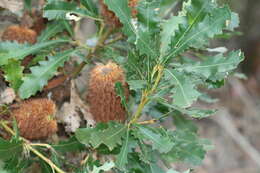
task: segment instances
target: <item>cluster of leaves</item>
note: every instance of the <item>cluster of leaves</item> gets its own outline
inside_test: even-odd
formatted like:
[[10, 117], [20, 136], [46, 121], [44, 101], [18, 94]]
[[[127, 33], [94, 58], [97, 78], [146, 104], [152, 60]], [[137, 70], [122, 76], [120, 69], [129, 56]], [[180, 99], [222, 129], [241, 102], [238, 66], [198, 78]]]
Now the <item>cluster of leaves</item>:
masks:
[[[195, 166], [201, 164], [207, 150], [211, 148], [210, 144], [207, 140], [201, 139], [197, 136], [197, 129], [192, 122], [184, 117], [187, 115], [191, 118], [203, 118], [213, 114], [216, 110], [202, 110], [191, 105], [199, 99], [204, 100], [206, 94], [202, 90], [221, 87], [227, 77], [238, 65], [245, 58], [239, 49], [226, 53], [222, 52], [215, 54], [207, 51], [210, 40], [233, 32], [238, 25], [239, 21], [237, 14], [231, 11], [227, 5], [220, 6], [213, 0], [187, 0], [182, 2], [182, 7], [177, 15], [172, 15], [176, 5], [181, 3], [177, 0], [139, 0], [137, 8], [138, 14], [136, 18], [131, 17], [131, 10], [128, 6], [128, 0], [103, 0], [109, 9], [114, 12], [124, 26], [115, 32], [122, 32], [127, 38], [102, 47], [95, 53], [102, 62], [111, 59], [125, 68], [127, 81], [132, 92], [131, 102], [127, 105], [120, 88], [120, 84], [115, 85], [129, 113], [128, 121], [124, 124], [113, 122], [97, 124], [95, 128], [81, 128], [67, 141], [63, 141], [59, 144], [51, 145], [53, 149], [46, 151], [39, 147], [57, 166], [79, 173], [91, 172], [96, 173], [111, 170], [115, 172], [136, 172], [140, 173], [155, 172], [178, 173], [170, 168], [170, 163], [185, 162]], [[28, 98], [40, 91], [55, 74], [58, 68], [63, 66], [64, 62], [69, 60], [71, 56], [79, 53], [83, 47], [67, 49], [63, 43], [75, 43], [72, 39], [73, 35], [72, 24], [67, 20], [70, 13], [80, 18], [88, 17], [96, 21], [99, 30], [102, 30], [102, 21], [99, 16], [97, 2], [93, 0], [80, 0], [80, 3], [54, 0], [49, 0], [44, 8], [44, 15], [49, 21], [48, 26], [38, 38], [37, 43], [33, 45], [25, 44], [19, 44], [15, 42], [0, 42], [0, 67], [4, 72], [5, 78], [16, 91], [22, 99]], [[19, 138], [8, 141], [0, 139], [0, 158], [9, 162], [3, 167], [12, 172], [19, 172], [30, 166], [34, 162], [38, 162], [42, 168], [42, 172], [52, 172], [51, 167], [47, 164], [33, 155], [25, 158], [26, 149]], [[80, 167], [74, 166], [62, 156], [70, 152], [87, 152], [88, 156]], [[27, 71], [21, 66], [21, 62], [27, 55], [34, 55], [35, 59]], [[160, 125], [163, 120], [173, 118], [174, 129], [168, 129]], [[147, 114], [152, 121], [137, 122], [143, 113]], [[105, 162], [94, 158], [94, 151], [105, 157]], [[64, 37], [61, 33], [65, 29], [71, 37]], [[151, 126], [149, 122], [156, 122]]]

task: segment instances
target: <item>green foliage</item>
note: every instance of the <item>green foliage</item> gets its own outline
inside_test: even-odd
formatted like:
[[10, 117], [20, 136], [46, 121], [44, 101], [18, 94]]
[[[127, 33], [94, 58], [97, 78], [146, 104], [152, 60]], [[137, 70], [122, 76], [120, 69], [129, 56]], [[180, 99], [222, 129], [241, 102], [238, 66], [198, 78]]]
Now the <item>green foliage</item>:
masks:
[[[0, 158], [3, 162], [3, 170], [14, 172], [23, 172], [35, 162], [39, 164], [43, 173], [51, 173], [55, 169], [51, 163], [69, 172], [82, 173], [100, 173], [106, 171], [121, 173], [179, 173], [178, 171], [168, 168], [171, 163], [184, 162], [190, 165], [198, 165], [202, 163], [207, 150], [213, 148], [208, 140], [198, 138], [198, 129], [191, 119], [203, 119], [213, 114], [217, 111], [192, 106], [198, 99], [210, 103], [217, 101], [206, 95], [207, 89], [218, 88], [224, 85], [226, 79], [244, 59], [243, 53], [239, 50], [235, 50], [225, 53], [216, 54], [209, 51], [211, 40], [215, 38], [228, 38], [237, 33], [236, 29], [239, 24], [239, 18], [237, 14], [231, 11], [227, 5], [219, 6], [215, 0], [139, 0], [137, 6], [137, 16], [133, 16], [127, 0], [103, 0], [109, 10], [113, 11], [123, 26], [118, 28], [110, 28], [101, 16], [97, 0], [84, 0], [68, 2], [64, 0], [48, 0], [43, 8], [43, 16], [49, 19], [47, 26], [37, 38], [37, 43], [32, 45], [6, 41], [0, 43], [0, 70], [3, 71], [4, 78], [22, 99], [32, 98], [40, 92], [57, 73], [57, 71], [70, 74], [68, 80], [78, 75], [84, 65], [95, 64], [96, 59], [101, 62], [114, 61], [124, 69], [131, 94], [127, 100], [124, 91], [124, 86], [119, 82], [115, 82], [115, 90], [123, 106], [127, 109], [128, 118], [124, 124], [119, 122], [97, 123], [96, 127], [89, 128], [85, 122], [80, 123], [80, 128], [76, 130], [75, 135], [61, 132], [62, 124], [59, 130], [58, 137], [67, 138], [54, 144], [33, 146], [30, 142], [26, 143], [25, 153], [29, 154], [33, 150], [27, 151], [29, 145], [40, 151], [44, 157], [49, 158], [49, 162], [40, 159], [38, 154], [32, 154], [26, 158], [22, 157], [23, 145], [18, 134], [17, 125], [14, 124], [15, 136], [9, 141], [0, 138]], [[82, 43], [74, 37], [74, 30], [82, 18], [89, 18], [95, 21], [97, 30], [93, 38], [89, 38]], [[64, 63], [71, 60], [71, 56], [75, 57], [76, 61], [70, 64], [76, 64], [71, 71], [64, 68]], [[28, 56], [34, 57], [27, 66], [22, 65], [24, 60]], [[167, 128], [162, 125], [163, 121], [172, 121], [172, 128]], [[177, 14], [172, 12], [178, 10], [178, 3], [183, 6]], [[142, 114], [146, 115], [146, 121], [140, 122]], [[26, 1], [26, 8], [30, 8], [30, 1]], [[191, 173], [191, 169], [183, 173]], [[78, 158], [70, 159], [73, 155]], [[75, 165], [75, 160], [79, 163]]]
[[142, 126], [137, 126], [137, 130], [135, 132], [135, 137], [139, 139], [144, 141], [142, 142], [149, 141], [153, 144], [152, 145], [153, 150], [157, 150], [161, 153], [165, 153], [169, 152], [172, 148], [174, 144], [172, 142], [166, 131], [164, 131], [161, 129], [156, 129], [148, 127]]
[[16, 91], [19, 88], [22, 82], [23, 72], [24, 67], [22, 67], [20, 62], [16, 60], [10, 59], [9, 58], [9, 62], [5, 65], [3, 66], [3, 70], [6, 75], [5, 76], [5, 80], [9, 82], [11, 87], [15, 89]]
[[90, 11], [86, 9], [80, 8], [79, 8], [77, 4], [73, 2], [55, 1], [50, 1], [52, 2], [48, 3], [47, 4], [44, 8], [44, 12], [43, 16], [49, 19], [49, 20], [60, 19], [67, 19], [67, 16], [65, 15], [72, 14], [73, 14], [84, 17], [97, 17]]
[[42, 42], [46, 41], [57, 34], [61, 32], [65, 29], [65, 24], [63, 23], [67, 21], [55, 21], [53, 22], [48, 24], [47, 27], [41, 34], [38, 38], [38, 42]]
[[30, 68], [31, 72], [32, 73], [24, 77], [23, 82], [18, 91], [21, 98], [27, 98], [33, 95], [38, 91], [42, 89], [47, 83], [48, 80], [54, 75], [58, 68], [59, 67], [63, 66], [64, 62], [68, 60], [69, 59], [71, 54], [75, 53], [78, 50], [66, 50], [66, 51], [59, 53], [54, 56], [49, 56], [47, 61], [43, 61], [39, 62], [40, 66], [35, 66]]
[[242, 51], [231, 51], [226, 57], [222, 54], [217, 54], [219, 55], [204, 58], [204, 59], [205, 60], [192, 63], [187, 63], [179, 66], [175, 66], [178, 71], [184, 71], [188, 73], [195, 74], [203, 78], [204, 79], [209, 79], [214, 81], [223, 79], [233, 70], [237, 67], [240, 62], [244, 60], [244, 55], [240, 52]]
[[1, 138], [0, 139], [0, 159], [5, 160], [12, 159], [17, 157], [22, 153], [23, 149], [22, 143], [23, 142], [14, 140], [10, 141], [7, 141]]
[[122, 143], [122, 137], [125, 133], [126, 129], [126, 127], [121, 124], [110, 122], [112, 123], [105, 124], [101, 123], [99, 124], [94, 128], [92, 128], [80, 129], [76, 131], [76, 136], [79, 141], [84, 144], [91, 144], [93, 148], [97, 148], [98, 147], [102, 144], [104, 144], [112, 151], [117, 145]]
[[57, 144], [53, 144], [52, 146], [55, 150], [56, 151], [63, 153], [68, 152], [78, 151], [86, 149], [85, 148], [85, 146], [78, 141], [74, 135], [73, 137], [72, 137], [65, 141], [61, 141]]
[[7, 64], [9, 59], [14, 59], [18, 60], [22, 59], [27, 56], [31, 54], [34, 54], [44, 48], [52, 46], [56, 44], [69, 42], [67, 41], [69, 40], [50, 40], [52, 41], [47, 41], [45, 42], [33, 45], [30, 45], [30, 46], [26, 44], [24, 45], [19, 44], [15, 42], [12, 43], [8, 42], [7, 43], [3, 42], [0, 45], [0, 65], [5, 65]]

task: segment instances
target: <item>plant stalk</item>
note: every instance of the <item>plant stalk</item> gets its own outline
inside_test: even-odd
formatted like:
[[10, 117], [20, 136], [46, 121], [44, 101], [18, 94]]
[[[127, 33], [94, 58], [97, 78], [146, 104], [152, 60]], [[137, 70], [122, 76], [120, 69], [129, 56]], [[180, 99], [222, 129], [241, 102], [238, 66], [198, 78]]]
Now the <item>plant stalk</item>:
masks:
[[[91, 58], [93, 54], [94, 55], [96, 53], [97, 49], [103, 46], [104, 44], [104, 43], [108, 37], [112, 34], [113, 30], [114, 29], [109, 28], [111, 29], [109, 29], [99, 38], [98, 42], [94, 48], [92, 49], [91, 50], [86, 57], [87, 60]], [[75, 70], [70, 77], [73, 78], [75, 78], [80, 73], [87, 63], [88, 62], [83, 61]]]
[[137, 122], [140, 117], [141, 117], [143, 109], [145, 106], [150, 100], [150, 98], [149, 98], [156, 90], [158, 86], [160, 81], [163, 74], [163, 69], [165, 68], [161, 65], [159, 64], [155, 66], [153, 70], [153, 75], [157, 74], [155, 81], [151, 89], [149, 90], [145, 90], [142, 94], [142, 96], [140, 104], [139, 104], [137, 109], [132, 119], [129, 123], [129, 125], [130, 125]]
[[[32, 152], [43, 160], [51, 166], [49, 167], [51, 167], [57, 171], [59, 173], [67, 173], [65, 172], [55, 165], [52, 161], [47, 158], [41, 153], [31, 146], [35, 144], [31, 144], [30, 141], [29, 141], [24, 138], [20, 137], [24, 143], [25, 146], [26, 144], [26, 148], [27, 148]], [[15, 133], [11, 128], [7, 126], [5, 122], [1, 121], [1, 123], [0, 123], [7, 132], [8, 132], [14, 136], [15, 134]]]

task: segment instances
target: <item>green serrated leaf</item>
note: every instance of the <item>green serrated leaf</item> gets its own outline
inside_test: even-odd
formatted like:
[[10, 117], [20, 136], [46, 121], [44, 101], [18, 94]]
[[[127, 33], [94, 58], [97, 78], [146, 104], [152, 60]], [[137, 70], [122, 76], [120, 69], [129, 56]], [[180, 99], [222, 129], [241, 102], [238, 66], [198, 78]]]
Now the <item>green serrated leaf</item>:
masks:
[[63, 21], [53, 21], [55, 22], [48, 23], [47, 27], [46, 28], [42, 33], [41, 31], [41, 35], [38, 37], [38, 41], [39, 43], [42, 42], [46, 41], [50, 38], [54, 36], [58, 33], [63, 31], [65, 27], [64, 26]]
[[164, 161], [166, 161], [170, 163], [178, 161], [183, 161], [194, 165], [198, 165], [201, 164], [202, 160], [203, 160], [206, 153], [206, 152], [203, 145], [200, 141], [196, 134], [187, 130], [176, 130], [174, 131], [168, 131], [168, 133], [172, 138], [174, 142], [174, 146], [171, 151], [161, 156], [166, 160]]
[[122, 170], [125, 169], [125, 166], [128, 162], [127, 158], [129, 150], [128, 147], [129, 149], [129, 130], [127, 130], [126, 135], [126, 139], [125, 137], [124, 142], [121, 149], [120, 153], [117, 155], [116, 160], [116, 166], [120, 169]]
[[53, 77], [58, 68], [59, 67], [63, 66], [64, 62], [68, 60], [72, 54], [79, 50], [74, 50], [70, 49], [63, 52], [59, 53], [54, 56], [49, 56], [47, 61], [43, 61], [39, 62], [40, 66], [34, 66], [30, 68], [31, 72], [31, 74], [30, 74], [25, 77], [24, 76], [23, 82], [21, 86], [18, 91], [19, 96], [23, 99], [28, 98], [33, 95], [38, 91], [40, 91], [51, 77]]
[[146, 126], [136, 125], [137, 128], [134, 133], [136, 137], [140, 140], [148, 140], [152, 142], [152, 146], [154, 150], [158, 150], [161, 153], [165, 153], [169, 152], [172, 148], [174, 144], [173, 143], [168, 135], [161, 130], [162, 131], [158, 131], [161, 129], [157, 129]]
[[217, 112], [215, 111], [217, 110], [211, 110], [195, 108], [194, 107], [186, 109], [179, 107], [174, 104], [168, 104], [166, 100], [164, 99], [157, 99], [157, 101], [166, 106], [167, 106], [167, 107], [180, 112], [183, 114], [189, 115], [190, 117], [197, 118], [204, 118], [212, 115]]
[[165, 55], [165, 54], [170, 48], [170, 46], [171, 38], [175, 36], [175, 31], [179, 29], [179, 25], [181, 24], [185, 24], [186, 21], [184, 17], [182, 16], [172, 16], [171, 18], [166, 21], [162, 24], [162, 31], [160, 35], [161, 35], [161, 46], [160, 50], [161, 56]]
[[11, 141], [7, 141], [1, 138], [0, 139], [0, 159], [5, 160], [10, 159], [14, 157], [19, 157], [17, 156], [21, 154], [23, 150], [23, 146], [21, 141], [14, 141], [16, 140]]
[[92, 0], [80, 0], [80, 1], [84, 7], [93, 13], [93, 14], [98, 15], [98, 9], [95, 2]]
[[[204, 11], [204, 7], [212, 1], [210, 0], [206, 0], [202, 3], [198, 3], [200, 4], [194, 12], [187, 11], [187, 16], [194, 16], [189, 19], [190, 21], [188, 25], [180, 25], [178, 32], [176, 32], [174, 37], [172, 37], [171, 48], [172, 48], [168, 53], [168, 54], [161, 59], [164, 63], [168, 61], [171, 57], [175, 57], [189, 48], [195, 48], [199, 49], [204, 47], [208, 42], [209, 39], [219, 34], [222, 34], [222, 30], [226, 27], [228, 21], [231, 17], [231, 13], [230, 9], [226, 6], [222, 8], [215, 8], [208, 13]], [[194, 2], [200, 1], [202, 0], [195, 0]], [[189, 15], [189, 12], [192, 14], [194, 15]]]
[[138, 48], [140, 55], [146, 55], [154, 59], [158, 57], [159, 55], [159, 51], [157, 51], [157, 40], [152, 35], [149, 31], [149, 29], [145, 29], [141, 27], [140, 27], [138, 31], [138, 33], [136, 43], [136, 47]]
[[8, 42], [2, 42], [0, 45], [0, 65], [4, 65], [7, 64], [9, 59], [15, 59], [17, 60], [22, 59], [27, 56], [31, 54], [33, 54], [42, 49], [47, 47], [52, 46], [56, 44], [69, 42], [69, 40], [52, 40], [50, 41], [44, 42], [36, 44], [30, 46], [27, 44], [19, 44], [15, 42], [12, 43]]
[[4, 65], [3, 68], [2, 68], [5, 74], [4, 76], [6, 81], [8, 81], [9, 82], [11, 87], [16, 91], [20, 86], [22, 84], [22, 80], [24, 67], [22, 65], [21, 67], [21, 62], [16, 60], [10, 59], [8, 60], [8, 64]]
[[173, 99], [173, 104], [182, 108], [186, 108], [191, 106], [193, 102], [197, 100], [200, 95], [200, 94], [196, 89], [196, 85], [190, 77], [181, 73], [176, 70], [172, 70], [166, 69], [165, 72], [165, 80], [169, 82], [174, 88], [171, 91], [172, 95], [171, 96]]
[[121, 103], [124, 107], [127, 111], [128, 110], [126, 98], [125, 94], [124, 87], [123, 87], [121, 82], [116, 82], [115, 85], [115, 90], [117, 94], [120, 98], [121, 99]]
[[238, 64], [244, 60], [244, 57], [243, 52], [242, 54], [240, 50], [236, 51], [233, 51], [229, 53], [226, 57], [222, 54], [218, 54], [218, 55], [212, 57], [208, 57], [206, 60], [199, 62], [191, 64], [185, 64], [182, 66], [175, 68], [178, 70], [185, 70], [186, 72], [196, 74], [201, 76], [205, 78], [205, 79], [209, 79], [214, 81], [219, 80], [223, 80], [230, 72], [236, 68], [237, 68]]
[[118, 123], [112, 122], [110, 122], [106, 124], [102, 123], [100, 123], [94, 128], [85, 128], [77, 129], [76, 133], [76, 137], [79, 141], [80, 142], [84, 144], [90, 144], [95, 148], [99, 147], [102, 144], [106, 145], [110, 150], [111, 152], [117, 145], [122, 143], [122, 136], [125, 134], [126, 128], [124, 125]]
[[127, 81], [127, 82], [129, 86], [129, 89], [132, 90], [136, 91], [141, 89], [145, 88], [145, 87], [147, 84], [147, 82], [142, 80], [131, 80]]
[[137, 26], [134, 25], [132, 20], [131, 19], [131, 13], [130, 9], [128, 5], [128, 0], [104, 0], [104, 2], [108, 7], [111, 11], [113, 11], [120, 20], [123, 25], [124, 25], [123, 30], [126, 35], [130, 37], [133, 36], [135, 37], [137, 33]]
[[56, 151], [60, 152], [64, 153], [62, 152], [67, 152], [78, 151], [83, 150], [85, 147], [85, 145], [81, 144], [76, 138], [74, 135], [73, 137], [72, 137], [69, 139], [65, 141], [61, 141], [57, 144], [51, 145]]
[[90, 11], [86, 9], [80, 8], [79, 8], [77, 4], [73, 2], [56, 1], [52, 1], [52, 2], [47, 3], [44, 8], [43, 18], [44, 16], [50, 20], [56, 19], [60, 19], [67, 20], [66, 17], [67, 14], [75, 14], [81, 16], [93, 18], [97, 17]]
[[92, 173], [99, 173], [104, 171], [108, 171], [112, 169], [114, 166], [115, 168], [115, 163], [112, 161], [108, 162], [105, 162], [102, 166], [98, 167], [94, 166]]

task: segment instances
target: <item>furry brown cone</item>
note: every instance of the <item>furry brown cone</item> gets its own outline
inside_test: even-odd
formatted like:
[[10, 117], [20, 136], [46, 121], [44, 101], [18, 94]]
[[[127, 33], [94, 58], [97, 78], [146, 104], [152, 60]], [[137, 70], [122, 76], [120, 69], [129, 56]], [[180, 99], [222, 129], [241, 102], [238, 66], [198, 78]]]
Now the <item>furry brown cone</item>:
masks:
[[56, 107], [54, 103], [50, 100], [46, 99], [34, 99], [32, 100], [25, 101], [18, 105], [18, 108], [13, 110], [11, 115], [16, 119], [18, 126], [21, 137], [22, 136], [27, 139], [35, 140], [38, 139], [43, 139], [57, 132], [57, 124], [56, 120], [53, 119], [53, 115], [54, 115], [56, 111]]
[[[104, 18], [107, 25], [117, 28], [121, 27], [122, 25], [119, 19], [115, 14], [115, 13], [108, 9], [107, 5], [104, 2], [104, 0], [100, 0], [100, 3], [101, 7], [100, 5], [101, 14]], [[138, 1], [139, 0], [129, 0], [128, 5], [131, 9], [131, 11], [132, 17], [136, 17], [137, 13], [137, 9], [136, 8]]]
[[87, 99], [90, 107], [90, 111], [97, 122], [107, 122], [111, 120], [122, 121], [126, 120], [126, 112], [124, 108], [121, 104], [121, 98], [117, 94], [115, 90], [115, 82], [121, 82], [124, 87], [125, 91], [126, 98], [128, 97], [129, 93], [125, 79], [123, 70], [115, 63], [110, 62], [105, 65], [97, 65], [90, 73], [90, 77], [89, 82]]
[[23, 43], [27, 42], [33, 44], [36, 42], [37, 38], [37, 33], [33, 30], [19, 26], [15, 25], [10, 25], [12, 26], [7, 27], [3, 33], [2, 36], [2, 40], [5, 41], [17, 41], [19, 43]]

